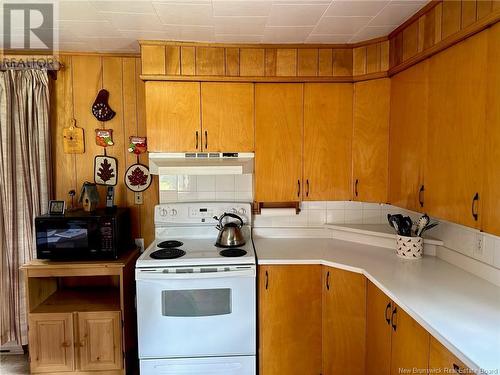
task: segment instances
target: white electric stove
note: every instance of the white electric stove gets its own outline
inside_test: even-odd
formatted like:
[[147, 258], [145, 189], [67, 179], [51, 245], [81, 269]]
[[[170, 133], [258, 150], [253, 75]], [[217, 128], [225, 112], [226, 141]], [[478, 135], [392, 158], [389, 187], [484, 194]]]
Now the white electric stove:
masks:
[[[246, 203], [198, 202], [162, 204], [155, 207], [155, 240], [138, 259], [136, 265], [138, 329], [140, 368], [142, 375], [177, 374], [196, 375], [207, 374], [230, 375], [256, 375], [256, 258], [251, 236], [251, 205]], [[214, 245], [219, 231], [214, 227], [217, 223], [213, 216], [219, 217], [225, 212], [234, 213], [240, 216], [244, 222], [243, 231], [246, 243], [236, 248], [220, 248]]]

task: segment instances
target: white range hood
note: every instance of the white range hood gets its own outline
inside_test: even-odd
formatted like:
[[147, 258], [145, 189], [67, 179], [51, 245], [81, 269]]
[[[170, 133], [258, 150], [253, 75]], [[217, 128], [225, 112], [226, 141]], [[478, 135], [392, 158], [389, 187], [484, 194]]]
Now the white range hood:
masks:
[[152, 174], [161, 175], [228, 175], [249, 174], [253, 173], [254, 159], [254, 153], [241, 153], [235, 152], [233, 153], [149, 153], [149, 169]]

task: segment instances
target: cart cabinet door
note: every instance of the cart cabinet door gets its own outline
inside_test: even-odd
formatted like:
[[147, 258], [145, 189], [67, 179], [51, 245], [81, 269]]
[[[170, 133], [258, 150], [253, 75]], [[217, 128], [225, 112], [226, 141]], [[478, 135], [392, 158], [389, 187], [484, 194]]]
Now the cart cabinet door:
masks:
[[80, 362], [80, 369], [89, 371], [98, 370], [113, 370], [123, 368], [122, 353], [121, 322], [120, 312], [82, 312], [78, 314], [78, 342]]
[[73, 318], [72, 313], [51, 313], [49, 314], [41, 313], [29, 315], [29, 336], [30, 364], [32, 373], [50, 373], [74, 370], [74, 353], [73, 330]]

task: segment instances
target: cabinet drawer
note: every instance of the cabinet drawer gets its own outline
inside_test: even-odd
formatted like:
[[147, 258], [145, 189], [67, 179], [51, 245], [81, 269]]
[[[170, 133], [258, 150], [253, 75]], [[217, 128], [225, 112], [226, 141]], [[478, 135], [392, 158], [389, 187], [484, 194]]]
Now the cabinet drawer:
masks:
[[438, 341], [435, 338], [431, 337], [430, 346], [430, 352], [429, 367], [430, 373], [467, 374], [473, 372], [466, 366]]

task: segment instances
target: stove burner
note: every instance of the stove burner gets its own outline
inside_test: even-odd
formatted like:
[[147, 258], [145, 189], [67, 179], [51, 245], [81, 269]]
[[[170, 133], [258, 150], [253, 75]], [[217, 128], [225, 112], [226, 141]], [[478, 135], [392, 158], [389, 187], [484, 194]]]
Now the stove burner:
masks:
[[247, 251], [237, 248], [231, 248], [229, 249], [225, 249], [219, 252], [221, 253], [218, 253], [222, 256], [227, 257], [238, 257], [243, 256], [247, 254]]
[[163, 249], [157, 250], [151, 253], [150, 257], [154, 259], [172, 259], [181, 257], [185, 255], [186, 253], [185, 251], [180, 249], [174, 248], [170, 249]]
[[157, 247], [165, 249], [166, 248], [176, 248], [182, 246], [183, 244], [182, 242], [175, 240], [166, 240], [168, 241], [164, 241], [158, 244]]

